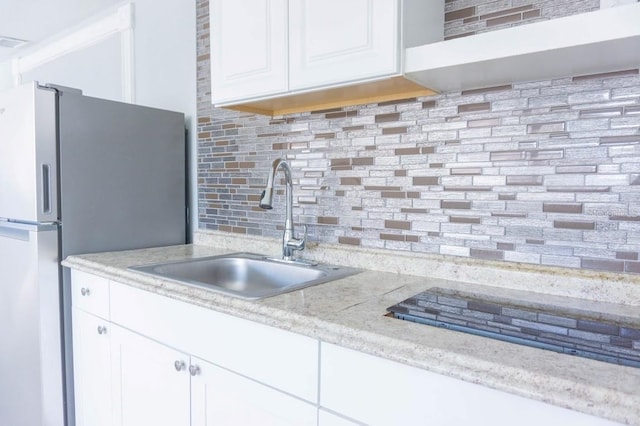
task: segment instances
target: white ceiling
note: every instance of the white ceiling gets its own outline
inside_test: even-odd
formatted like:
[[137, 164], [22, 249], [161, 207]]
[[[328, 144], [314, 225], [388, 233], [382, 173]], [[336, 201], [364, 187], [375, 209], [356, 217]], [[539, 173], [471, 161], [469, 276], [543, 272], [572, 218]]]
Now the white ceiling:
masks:
[[0, 35], [29, 41], [30, 42], [14, 49], [4, 47], [0, 47], [0, 63], [24, 50], [36, 43], [64, 32], [115, 4], [124, 3], [123, 0], [0, 0]]

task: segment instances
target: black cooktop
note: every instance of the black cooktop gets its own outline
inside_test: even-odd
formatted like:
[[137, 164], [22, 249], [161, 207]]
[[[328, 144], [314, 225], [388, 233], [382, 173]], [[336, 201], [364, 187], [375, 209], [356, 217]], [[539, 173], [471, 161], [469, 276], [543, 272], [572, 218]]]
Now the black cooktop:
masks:
[[551, 305], [534, 304], [484, 295], [434, 287], [386, 309], [396, 318], [497, 339], [505, 341], [628, 366], [640, 367], [640, 319], [619, 317], [613, 321], [588, 311], [581, 312]]

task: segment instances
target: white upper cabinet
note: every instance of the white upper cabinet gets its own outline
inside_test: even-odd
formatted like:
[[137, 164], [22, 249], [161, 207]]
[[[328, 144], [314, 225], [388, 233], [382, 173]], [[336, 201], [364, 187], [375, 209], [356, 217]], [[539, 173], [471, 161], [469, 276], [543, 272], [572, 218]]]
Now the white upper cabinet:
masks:
[[404, 48], [411, 46], [441, 40], [443, 36], [444, 0], [210, 0], [212, 88], [212, 101], [214, 105], [246, 111], [273, 115], [429, 95], [435, 92], [403, 77]]
[[210, 5], [211, 43], [212, 101], [216, 103], [226, 101], [281, 93], [287, 90], [288, 81], [287, 58], [287, 0], [212, 0]]
[[289, 90], [296, 90], [354, 80], [372, 78], [399, 73], [399, 5], [397, 1], [383, 0], [296, 0], [289, 3], [289, 53], [290, 71]]

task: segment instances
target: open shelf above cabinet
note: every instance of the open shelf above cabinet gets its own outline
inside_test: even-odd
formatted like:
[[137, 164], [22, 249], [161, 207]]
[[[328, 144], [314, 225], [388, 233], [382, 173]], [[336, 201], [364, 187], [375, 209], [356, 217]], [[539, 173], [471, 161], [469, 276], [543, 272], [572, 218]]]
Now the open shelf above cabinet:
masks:
[[609, 72], [640, 67], [640, 2], [546, 21], [408, 48], [405, 53], [405, 76], [420, 84], [438, 91], [454, 91], [496, 86], [512, 83]]

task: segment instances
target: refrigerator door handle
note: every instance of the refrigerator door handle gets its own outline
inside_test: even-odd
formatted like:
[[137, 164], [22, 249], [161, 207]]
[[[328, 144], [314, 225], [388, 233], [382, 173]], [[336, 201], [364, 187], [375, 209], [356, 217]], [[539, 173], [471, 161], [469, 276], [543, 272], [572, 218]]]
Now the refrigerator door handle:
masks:
[[42, 164], [42, 209], [43, 213], [47, 214], [51, 213], [51, 166], [48, 164]]

